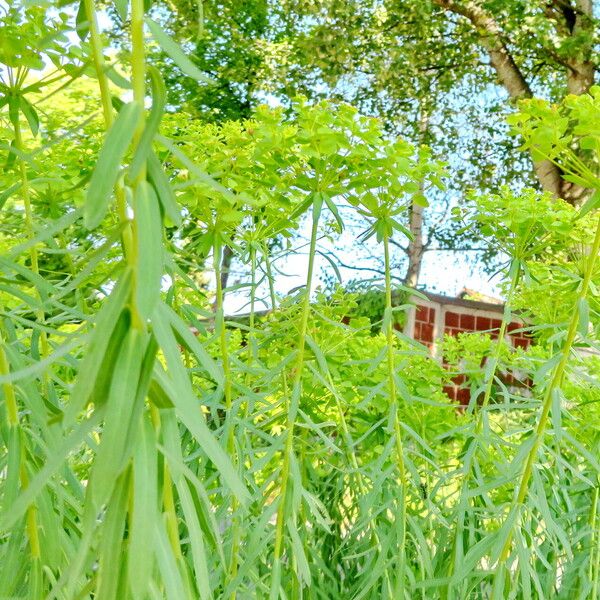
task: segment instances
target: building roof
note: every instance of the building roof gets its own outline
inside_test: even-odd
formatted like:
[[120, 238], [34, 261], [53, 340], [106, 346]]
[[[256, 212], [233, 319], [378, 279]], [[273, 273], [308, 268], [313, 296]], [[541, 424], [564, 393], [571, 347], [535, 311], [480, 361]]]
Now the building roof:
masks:
[[[504, 304], [501, 300], [480, 294], [464, 287], [458, 296], [448, 296], [423, 290], [415, 290], [415, 294], [411, 300], [417, 305], [419, 297], [423, 296], [431, 302], [437, 303], [443, 305], [450, 305], [479, 310], [495, 312], [502, 314], [504, 310]], [[240, 313], [242, 314], [226, 315], [226, 319], [233, 321], [243, 321], [249, 317], [249, 313]], [[270, 313], [270, 308], [254, 312], [256, 317], [263, 317]], [[393, 293], [392, 301], [398, 300], [398, 296], [405, 293], [406, 288]], [[467, 296], [480, 295], [483, 300], [474, 300], [464, 297]]]
[[457, 297], [465, 299], [484, 302], [486, 303], [502, 305], [504, 303], [501, 299], [491, 296], [482, 293], [472, 289], [466, 287], [462, 287], [464, 288], [458, 293]]
[[504, 313], [504, 304], [502, 301], [482, 295], [485, 298], [490, 298], [494, 302], [478, 300], [473, 300], [459, 296], [455, 297], [424, 291], [420, 291], [428, 300], [444, 305], [448, 305], [459, 306], [473, 309], [490, 311], [500, 313]]

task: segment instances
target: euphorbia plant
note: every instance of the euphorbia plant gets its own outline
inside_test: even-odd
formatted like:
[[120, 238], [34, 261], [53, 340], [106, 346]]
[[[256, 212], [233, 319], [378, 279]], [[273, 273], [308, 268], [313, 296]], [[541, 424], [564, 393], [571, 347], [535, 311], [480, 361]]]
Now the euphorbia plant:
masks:
[[[297, 325], [298, 337], [291, 373], [282, 372], [283, 414], [285, 421], [283, 455], [275, 531], [273, 578], [270, 585], [272, 598], [279, 594], [282, 558], [286, 545], [293, 564], [306, 565], [306, 559], [298, 544], [307, 549], [311, 544], [302, 531], [297, 539], [292, 528], [304, 511], [314, 509], [299, 502], [304, 483], [294, 472], [293, 463], [305, 464], [305, 441], [296, 439], [297, 416], [303, 401], [303, 377], [308, 343], [311, 354], [319, 350], [309, 332], [310, 301], [315, 261], [318, 250], [320, 212], [328, 210], [341, 229], [343, 225], [336, 204], [341, 199], [373, 209], [367, 216], [376, 216], [374, 231], [390, 226], [405, 233], [405, 228], [393, 216], [402, 214], [406, 204], [418, 190], [418, 178], [439, 176], [439, 167], [431, 165], [424, 148], [416, 161], [414, 149], [406, 143], [386, 141], [380, 122], [361, 116], [349, 106], [323, 103], [313, 106], [299, 100], [286, 117], [281, 110], [261, 108], [253, 119], [240, 124], [212, 125], [182, 129], [176, 118], [171, 126], [171, 135], [179, 145], [166, 144], [178, 166], [184, 167], [180, 196], [189, 212], [190, 233], [194, 222], [201, 222], [205, 231], [188, 246], [205, 255], [212, 252], [217, 279], [217, 319], [221, 342], [221, 355], [225, 370], [225, 410], [230, 413], [232, 394], [242, 392], [228, 384], [229, 358], [222, 312], [223, 292], [219, 282], [220, 249], [225, 243], [237, 248], [250, 259], [251, 307], [248, 342], [253, 348], [255, 271], [260, 250], [269, 272], [270, 264], [265, 248], [278, 236], [288, 236], [306, 210], [312, 212], [312, 223], [309, 243], [307, 280], [301, 294]], [[190, 156], [219, 183], [217, 187], [198, 178]], [[300, 577], [292, 576], [292, 590], [309, 583], [308, 575], [301, 570]], [[390, 578], [386, 569], [387, 595], [393, 594], [392, 579], [401, 590], [403, 576]], [[208, 145], [215, 150], [211, 155], [196, 155], [197, 148]], [[353, 449], [348, 446], [355, 471], [359, 467]], [[380, 547], [374, 527], [370, 525], [375, 547]], [[340, 414], [342, 425], [348, 436], [344, 415]], [[400, 445], [400, 432], [396, 426], [395, 438]], [[389, 337], [389, 349], [393, 354], [393, 340]], [[361, 591], [366, 594], [376, 582]], [[388, 290], [391, 295], [391, 281], [388, 276]], [[394, 400], [391, 409], [398, 410]]]
[[[24, 493], [43, 462], [47, 446], [56, 441], [56, 434], [44, 421], [44, 398], [55, 415], [59, 413], [53, 384], [45, 371], [38, 382], [34, 381], [24, 390], [13, 382], [11, 373], [23, 364], [12, 348], [17, 344], [26, 343], [37, 358], [47, 359], [52, 349], [48, 334], [52, 332], [46, 321], [47, 298], [52, 286], [46, 285], [40, 274], [39, 233], [33, 206], [40, 186], [31, 180], [39, 174], [31, 166], [29, 143], [39, 135], [40, 118], [32, 97], [68, 79], [67, 70], [73, 57], [65, 55], [62, 41], [68, 28], [65, 13], [58, 13], [52, 19], [44, 6], [23, 6], [16, 4], [4, 7], [0, 28], [0, 62], [2, 73], [0, 80], [0, 108], [7, 107], [7, 140], [4, 172], [9, 178], [9, 188], [2, 193], [2, 206], [10, 199], [9, 206], [16, 208], [25, 242], [21, 252], [18, 244], [11, 247], [4, 269], [9, 281], [16, 275], [28, 283], [25, 293], [8, 293], [2, 300], [2, 311], [9, 310], [10, 296], [26, 300], [28, 332], [17, 332], [8, 319], [0, 320], [0, 374], [3, 378], [5, 430], [3, 436], [11, 458], [6, 467], [6, 492], [3, 498], [3, 509], [8, 510], [20, 494]], [[39, 501], [29, 501], [21, 511], [26, 513], [25, 526], [30, 561], [23, 577], [18, 577], [6, 587], [8, 594], [17, 589], [26, 589], [30, 597], [40, 597], [47, 587], [44, 566], [48, 562], [47, 537], [42, 532], [54, 526], [47, 515], [40, 518]], [[14, 546], [17, 555], [9, 557], [12, 568], [16, 568], [19, 550]], [[47, 62], [55, 67], [42, 74]]]
[[[393, 581], [393, 591], [387, 593], [402, 598], [405, 592], [405, 581], [407, 526], [408, 478], [399, 405], [402, 400], [397, 389], [398, 379], [395, 344], [392, 298], [392, 269], [390, 253], [390, 240], [395, 233], [410, 237], [410, 233], [400, 222], [401, 215], [407, 210], [408, 202], [413, 201], [416, 195], [422, 193], [418, 182], [428, 181], [440, 186], [441, 165], [432, 162], [425, 148], [421, 148], [416, 160], [414, 147], [402, 141], [388, 142], [380, 134], [377, 138], [377, 151], [369, 158], [368, 175], [363, 179], [358, 179], [354, 187], [356, 195], [350, 198], [350, 202], [355, 205], [358, 212], [371, 223], [361, 237], [366, 240], [373, 236], [382, 244], [384, 253], [385, 291], [385, 307], [382, 329], [386, 337], [387, 388], [389, 404], [388, 429], [393, 441], [394, 450], [391, 459], [395, 465], [399, 481], [398, 496], [392, 509], [395, 514], [394, 530], [400, 554], [394, 558], [394, 574], [388, 579]], [[367, 148], [376, 140], [368, 139], [365, 144]], [[361, 597], [370, 591], [367, 587], [360, 592]], [[425, 203], [424, 197], [417, 200]], [[388, 185], [382, 186], [384, 180]]]
[[[52, 460], [35, 473], [2, 517], [2, 529], [18, 525], [27, 510], [31, 532], [37, 529], [30, 507], [59, 492], [72, 494], [72, 483], [63, 490], [62, 477], [56, 478], [56, 472], [64, 466], [67, 455], [82, 441], [90, 430], [102, 423], [101, 444], [94, 444], [94, 460], [87, 474], [87, 489], [71, 500], [80, 514], [76, 528], [78, 540], [59, 557], [52, 551], [65, 526], [47, 509], [40, 546], [32, 542], [33, 561], [20, 571], [35, 598], [64, 589], [67, 595], [93, 589], [97, 597], [113, 598], [119, 589], [140, 597], [151, 583], [156, 548], [171, 544], [173, 554], [182, 558], [172, 490], [175, 485], [189, 515], [190, 505], [188, 483], [181, 477], [174, 449], [180, 449], [173, 406], [208, 450], [242, 499], [246, 491], [227, 457], [207, 429], [202, 416], [194, 411], [195, 396], [181, 362], [174, 332], [177, 328], [199, 354], [186, 327], [161, 299], [161, 281], [164, 271], [162, 232], [163, 212], [176, 221], [178, 216], [162, 168], [153, 154], [152, 143], [163, 107], [164, 90], [159, 73], [146, 69], [144, 54], [144, 3], [135, 1], [131, 5], [132, 54], [130, 62], [134, 101], [121, 105], [118, 116], [114, 117], [103, 68], [99, 35], [94, 26], [90, 29], [91, 46], [95, 61], [108, 132], [89, 183], [84, 209], [86, 227], [96, 229], [107, 214], [115, 188], [124, 241], [120, 274], [107, 301], [99, 312], [68, 403], [62, 404], [61, 425], [49, 428], [51, 435], [41, 448]], [[199, 583], [205, 571], [199, 552], [201, 542], [196, 536], [191, 543]], [[179, 589], [196, 589], [196, 585], [172, 571], [164, 578]], [[157, 476], [158, 438], [171, 449], [169, 458], [160, 459], [164, 472]], [[146, 72], [151, 73], [152, 109], [145, 116]], [[94, 3], [84, 1], [81, 8], [89, 22], [94, 22]], [[130, 556], [128, 567], [122, 568], [112, 559], [126, 551]], [[168, 371], [154, 362], [160, 346]], [[128, 519], [130, 537], [125, 548], [121, 534]], [[57, 576], [41, 578], [50, 566], [56, 570]], [[147, 553], [154, 540], [160, 541], [153, 552]], [[23, 589], [19, 578], [11, 589]], [[218, 380], [219, 372], [215, 365], [211, 370]], [[92, 575], [89, 564], [98, 561]], [[168, 473], [177, 473], [173, 483]], [[105, 511], [104, 520], [96, 518]]]
[[[450, 570], [453, 575], [463, 560], [461, 539], [468, 528], [476, 539], [480, 539], [480, 532], [485, 526], [483, 518], [477, 517], [475, 511], [485, 514], [485, 507], [490, 505], [487, 479], [491, 468], [490, 457], [495, 457], [503, 452], [502, 424], [498, 423], [496, 427], [490, 427], [489, 405], [495, 384], [499, 383], [498, 372], [502, 355], [507, 352], [506, 332], [513, 319], [514, 298], [522, 278], [530, 280], [528, 265], [532, 258], [547, 254], [549, 250], [562, 242], [569, 233], [574, 210], [566, 203], [528, 188], [517, 194], [504, 187], [499, 194], [472, 197], [468, 218], [463, 216], [465, 222], [488, 240], [501, 255], [509, 257], [506, 272], [508, 282], [502, 319], [493, 348], [485, 362], [481, 386], [471, 391], [471, 401], [468, 410], [476, 412], [471, 434], [467, 439], [463, 452], [464, 467], [461, 472], [461, 491], [455, 518], [454, 555]], [[476, 493], [477, 489], [485, 489], [484, 493]], [[506, 406], [505, 413], [510, 409]]]
[[[546, 158], [554, 162], [564, 170], [566, 179], [591, 190], [590, 197], [578, 213], [578, 218], [590, 215], [595, 224], [595, 231], [580, 260], [574, 266], [579, 267], [578, 272], [573, 274], [577, 281], [576, 292], [571, 309], [572, 313], [558, 351], [551, 360], [549, 378], [544, 388], [536, 425], [525, 448], [523, 465], [508, 516], [500, 533], [500, 549], [494, 581], [494, 597], [502, 597], [510, 581], [508, 564], [513, 552], [513, 541], [516, 529], [525, 517], [524, 512], [525, 501], [530, 492], [531, 481], [548, 428], [551, 412], [559, 412], [562, 396], [561, 389], [577, 338], [587, 339], [590, 314], [588, 295], [595, 289], [593, 279], [597, 272], [597, 263], [600, 252], [600, 217], [597, 210], [600, 196], [600, 181], [592, 168], [580, 159], [591, 152], [595, 160], [599, 148], [596, 132], [596, 121], [600, 112], [600, 90], [593, 88], [590, 95], [579, 98], [569, 97], [561, 107], [549, 107], [538, 101], [523, 104], [521, 113], [513, 119], [512, 123], [538, 158]], [[574, 123], [573, 135], [567, 133], [568, 123]]]
[[[163, 8], [139, 1], [111, 3], [108, 15], [131, 39], [120, 56], [109, 50], [97, 22], [93, 0], [83, 0], [68, 15], [52, 0], [38, 7], [15, 3], [3, 15], [1, 57], [16, 76], [4, 84], [0, 119], [9, 143], [21, 129], [21, 151], [3, 145], [9, 160], [0, 177], [0, 294], [0, 596], [33, 598], [175, 598], [446, 598], [489, 597], [497, 557], [508, 567], [497, 576], [497, 597], [596, 597], [599, 582], [598, 507], [597, 364], [581, 356], [568, 362], [566, 351], [596, 344], [597, 237], [596, 198], [580, 214], [531, 191], [479, 198], [467, 218], [520, 264], [516, 295], [509, 293], [509, 306], [527, 310], [541, 345], [505, 355], [533, 383], [526, 394], [504, 389], [505, 403], [487, 404], [475, 414], [458, 410], [442, 391], [451, 374], [421, 346], [396, 331], [391, 246], [406, 236], [405, 217], [410, 203], [424, 203], [423, 184], [439, 184], [440, 166], [422, 149], [389, 138], [381, 123], [342, 103], [294, 101], [284, 110], [261, 106], [250, 120], [211, 126], [166, 103], [163, 78], [144, 56], [151, 36], [178, 69], [202, 85], [212, 85], [159, 25]], [[378, 240], [385, 263], [382, 324], [352, 317], [357, 299], [337, 291], [328, 296], [315, 289], [322, 237], [332, 239], [349, 224], [344, 211], [369, 222], [365, 235]], [[574, 180], [595, 189], [597, 92], [552, 109], [534, 102], [518, 119], [530, 143], [539, 128], [538, 141], [555, 140], [544, 151]], [[482, 353], [495, 355], [495, 339], [473, 337], [451, 341], [453, 360], [468, 359], [485, 396], [495, 369], [479, 370]], [[250, 315], [225, 317], [224, 254], [233, 256], [241, 275], [228, 287], [249, 290]], [[275, 294], [275, 280], [297, 254], [309, 250], [306, 284], [286, 294]], [[486, 454], [468, 474], [479, 414], [495, 434]], [[217, 275], [215, 311], [204, 283], [212, 267]], [[577, 298], [577, 331], [573, 339], [572, 312]], [[307, 243], [299, 229], [305, 220], [311, 233]], [[266, 286], [268, 312], [258, 310]], [[564, 137], [562, 118], [576, 137]], [[81, 35], [63, 37], [69, 26]], [[25, 222], [28, 195], [31, 222]]]
[[565, 202], [553, 198], [547, 193], [541, 194], [531, 189], [526, 189], [517, 194], [504, 187], [500, 193], [473, 198], [474, 205], [469, 220], [503, 255], [510, 257], [507, 269], [508, 283], [503, 316], [497, 338], [496, 350], [486, 368], [487, 372], [486, 381], [477, 422], [479, 432], [486, 415], [486, 409], [490, 400], [502, 345], [505, 339], [507, 328], [512, 319], [514, 296], [522, 276], [528, 277], [528, 261], [543, 254], [554, 248], [569, 236], [573, 217], [572, 207]]

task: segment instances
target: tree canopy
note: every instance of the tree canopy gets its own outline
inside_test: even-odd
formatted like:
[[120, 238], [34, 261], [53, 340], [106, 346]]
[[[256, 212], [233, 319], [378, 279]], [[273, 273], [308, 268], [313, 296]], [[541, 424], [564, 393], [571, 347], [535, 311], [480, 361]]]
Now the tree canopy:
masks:
[[215, 79], [214, 87], [198, 87], [188, 78], [175, 75], [172, 100], [202, 119], [247, 118], [255, 105], [269, 98], [287, 105], [299, 92], [313, 98], [332, 97], [343, 99], [382, 119], [389, 134], [401, 134], [417, 144], [427, 143], [437, 157], [448, 162], [449, 176], [446, 193], [432, 197], [429, 211], [415, 207], [407, 221], [417, 240], [404, 249], [410, 260], [405, 266], [407, 281], [417, 282], [423, 253], [429, 249], [474, 247], [444, 216], [472, 188], [488, 192], [504, 182], [534, 185], [574, 204], [583, 201], [587, 191], [566, 178], [557, 166], [539, 156], [536, 161], [520, 150], [520, 139], [511, 136], [503, 118], [514, 110], [517, 100], [535, 95], [554, 101], [590, 90], [597, 68], [597, 21], [591, 1], [457, 1], [429, 0], [422, 2], [291, 1], [280, 3], [261, 1], [246, 2], [206, 2], [201, 6], [188, 2], [174, 2], [171, 10], [159, 10], [164, 22], [193, 53], [195, 62]]
[[[595, 600], [600, 594], [600, 87], [595, 85], [596, 23], [592, 1], [433, 0], [422, 2], [206, 2], [15, 0], [0, 9], [0, 597], [40, 600], [385, 599]], [[417, 289], [424, 254], [440, 248], [477, 250], [495, 258], [504, 305], [440, 297]], [[331, 250], [344, 246], [354, 264], [370, 249], [378, 278], [349, 283], [340, 275], [345, 263]], [[282, 292], [276, 285], [291, 267], [300, 267], [301, 284]], [[234, 290], [242, 293], [244, 314], [230, 314], [226, 300]], [[320, 288], [320, 262], [337, 282]], [[242, 268], [238, 280], [228, 281], [232, 260]]]

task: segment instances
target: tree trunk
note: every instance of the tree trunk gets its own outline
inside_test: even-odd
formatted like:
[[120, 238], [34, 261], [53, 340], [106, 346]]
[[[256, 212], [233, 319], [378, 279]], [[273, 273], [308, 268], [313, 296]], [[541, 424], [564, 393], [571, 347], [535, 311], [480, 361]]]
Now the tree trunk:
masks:
[[410, 209], [409, 220], [409, 228], [414, 238], [409, 242], [407, 251], [408, 259], [408, 265], [406, 274], [404, 280], [404, 285], [411, 287], [416, 287], [418, 283], [420, 275], [425, 247], [423, 241], [423, 233], [422, 229], [423, 223], [423, 215], [424, 207], [413, 202]]
[[232, 248], [228, 245], [223, 246], [223, 251], [221, 265], [221, 286], [225, 293], [229, 277], [231, 265], [234, 254]]
[[575, 8], [572, 12], [571, 23], [572, 21], [571, 35], [575, 37], [588, 34], [588, 43], [579, 43], [578, 53], [577, 57], [568, 61], [569, 69], [567, 76], [567, 90], [569, 94], [580, 95], [588, 92], [590, 88], [594, 83], [595, 71], [595, 66], [591, 59], [593, 51], [593, 30], [594, 26], [593, 17], [593, 0], [577, 0]]
[[[227, 284], [229, 279], [230, 269], [234, 253], [232, 249], [229, 245], [224, 245], [222, 250], [221, 265], [221, 272], [220, 277], [221, 283], [221, 287], [223, 291], [223, 297], [225, 297]], [[216, 298], [213, 304], [213, 311], [218, 309]]]
[[[571, 36], [576, 37], [582, 41], [578, 43], [577, 55], [567, 61], [567, 94], [580, 95], [587, 93], [594, 83], [595, 73], [595, 65], [592, 61], [594, 24], [593, 19], [593, 0], [576, 0], [574, 9], [571, 5], [562, 4], [564, 22]], [[575, 205], [580, 204], [589, 195], [589, 190], [575, 184], [562, 180], [559, 196]]]
[[[409, 241], [407, 250], [408, 260], [408, 265], [406, 274], [404, 280], [404, 285], [411, 287], [416, 287], [418, 283], [421, 271], [424, 253], [426, 249], [423, 234], [423, 219], [424, 207], [417, 202], [413, 201], [409, 210], [409, 229], [414, 239]], [[420, 144], [425, 144], [429, 121], [429, 116], [424, 108], [421, 108], [419, 119], [419, 132]], [[419, 194], [424, 195], [425, 187], [425, 183], [423, 179], [419, 182]]]

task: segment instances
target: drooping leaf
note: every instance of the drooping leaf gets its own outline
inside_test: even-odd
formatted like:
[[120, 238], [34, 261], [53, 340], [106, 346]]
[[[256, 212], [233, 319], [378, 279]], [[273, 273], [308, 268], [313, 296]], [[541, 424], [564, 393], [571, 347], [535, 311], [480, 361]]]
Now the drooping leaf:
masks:
[[39, 118], [37, 112], [30, 102], [26, 98], [22, 97], [20, 99], [20, 108], [25, 116], [30, 128], [31, 132], [34, 137], [38, 135], [40, 125]]
[[140, 403], [144, 401], [138, 397], [137, 392], [145, 349], [143, 334], [131, 327], [123, 340], [117, 360], [113, 363], [114, 370], [106, 406], [103, 432], [99, 448], [94, 461], [89, 487], [94, 504], [99, 508], [112, 492], [118, 478], [121, 474], [134, 446], [133, 433], [139, 433], [139, 427], [133, 427], [133, 432], [129, 432], [130, 425], [139, 415]]
[[164, 388], [182, 421], [199, 443], [202, 449], [216, 466], [228, 486], [242, 503], [249, 497], [249, 493], [236, 471], [230, 459], [216, 440], [206, 425], [204, 415], [200, 412], [197, 399], [194, 394], [190, 384], [189, 379], [181, 360], [177, 344], [168, 324], [168, 317], [163, 306], [159, 304], [152, 320], [153, 329], [158, 343], [165, 356], [166, 362], [171, 375], [170, 382], [163, 382]]
[[85, 41], [89, 34], [89, 21], [88, 16], [86, 11], [85, 0], [80, 0], [79, 5], [76, 16], [76, 29], [78, 37], [81, 41]]
[[152, 106], [148, 117], [146, 118], [144, 130], [137, 146], [135, 154], [130, 166], [128, 174], [128, 178], [132, 181], [136, 180], [141, 169], [145, 165], [148, 158], [152, 152], [152, 144], [160, 123], [166, 101], [166, 88], [160, 72], [155, 67], [149, 67], [148, 72], [150, 76], [152, 97]]
[[108, 209], [110, 198], [114, 187], [118, 179], [123, 159], [139, 124], [142, 109], [138, 103], [130, 102], [123, 106], [106, 137], [89, 184], [84, 213], [85, 226], [89, 229], [94, 229], [101, 223]]
[[161, 283], [164, 262], [163, 258], [162, 225], [158, 200], [152, 186], [147, 181], [142, 181], [137, 185], [134, 202], [134, 207], [137, 230], [137, 261], [135, 275], [136, 289], [136, 306], [142, 318], [149, 319], [160, 297]]
[[176, 64], [185, 74], [199, 81], [206, 83], [212, 83], [212, 81], [197, 68], [194, 64], [185, 54], [181, 48], [163, 29], [160, 25], [151, 19], [147, 17], [146, 22], [153, 36], [164, 51]]
[[180, 226], [182, 221], [181, 212], [169, 181], [158, 159], [153, 152], [148, 157], [147, 167], [148, 169], [148, 177], [154, 188], [161, 205], [162, 209], [166, 215], [175, 226]]
[[156, 448], [157, 441], [153, 427], [148, 418], [144, 417], [139, 423], [140, 429], [138, 441], [135, 447], [133, 458], [133, 505], [132, 509], [128, 569], [128, 577], [130, 588], [135, 598], [146, 598], [149, 583], [152, 577], [155, 557], [154, 553], [155, 541], [154, 536], [156, 531], [158, 514], [158, 479], [157, 468], [158, 460]]

